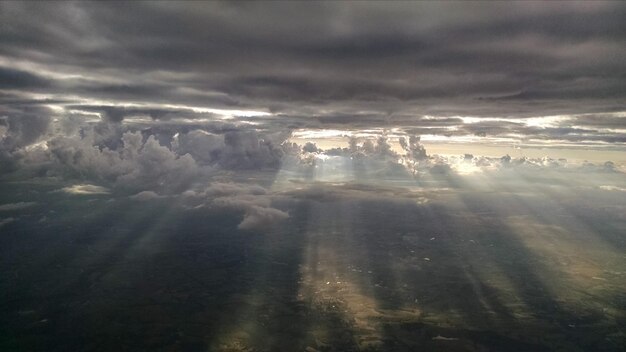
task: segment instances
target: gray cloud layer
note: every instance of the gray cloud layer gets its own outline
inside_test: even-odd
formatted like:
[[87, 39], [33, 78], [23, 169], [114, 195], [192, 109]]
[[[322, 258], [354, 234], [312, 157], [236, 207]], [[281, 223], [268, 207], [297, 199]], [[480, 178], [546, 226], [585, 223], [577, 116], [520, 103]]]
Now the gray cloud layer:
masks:
[[[397, 135], [498, 136], [543, 142], [612, 144], [622, 148], [626, 143], [625, 97], [626, 6], [620, 2], [410, 3], [274, 3], [58, 2], [0, 2], [0, 167], [11, 172], [22, 164], [48, 165], [60, 173], [96, 178], [117, 185], [144, 185], [154, 188], [164, 183], [184, 189], [190, 180], [213, 169], [228, 170], [278, 169], [291, 152], [284, 143], [293, 129], [394, 130]], [[528, 117], [567, 114], [549, 124], [530, 124]], [[48, 150], [29, 151], [29, 146], [44, 140]], [[229, 113], [215, 109], [248, 110], [267, 114]], [[186, 173], [170, 172], [186, 166]], [[346, 155], [341, 149], [328, 153]]]
[[395, 112], [448, 115], [533, 116], [563, 113], [623, 111], [626, 92], [624, 76], [626, 6], [620, 2], [518, 3], [210, 3], [72, 3], [2, 2], [1, 9], [0, 53], [5, 59], [0, 67], [1, 89], [71, 94], [97, 99], [186, 104], [215, 107], [238, 107], [310, 115], [331, 111], [352, 114], [368, 110], [383, 115]]

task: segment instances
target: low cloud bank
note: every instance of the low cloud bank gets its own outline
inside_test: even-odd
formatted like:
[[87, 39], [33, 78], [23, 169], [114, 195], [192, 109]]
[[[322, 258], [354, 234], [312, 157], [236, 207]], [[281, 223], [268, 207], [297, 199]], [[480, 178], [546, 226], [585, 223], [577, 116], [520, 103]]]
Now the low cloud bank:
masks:
[[460, 155], [446, 155], [428, 154], [426, 148], [421, 143], [420, 136], [399, 137], [398, 142], [403, 152], [395, 152], [386, 136], [382, 135], [375, 138], [362, 138], [350, 137], [348, 147], [340, 148], [332, 148], [324, 150], [309, 142], [301, 150], [302, 160], [312, 167], [320, 168], [335, 162], [333, 158], [348, 158], [355, 177], [367, 179], [404, 178], [442, 177], [448, 175], [462, 175], [480, 172], [501, 172], [516, 171], [521, 172], [532, 171], [541, 172], [598, 173], [620, 173], [619, 167], [611, 161], [600, 163], [585, 162], [579, 163], [569, 161], [565, 159], [556, 159], [548, 157], [536, 158], [523, 157], [515, 158], [507, 154], [500, 157], [474, 156], [468, 153]]
[[456, 156], [429, 155], [418, 135], [395, 136], [401, 150], [394, 149], [385, 133], [371, 138], [349, 137], [348, 147], [324, 149], [309, 141], [300, 145], [289, 141], [290, 132], [263, 131], [245, 124], [209, 124], [190, 128], [173, 125], [168, 127], [138, 129], [128, 125], [103, 121], [84, 125], [80, 128], [65, 129], [63, 121], [51, 125], [33, 116], [19, 121], [5, 118], [0, 150], [4, 164], [14, 166], [2, 168], [2, 173], [29, 172], [31, 176], [54, 176], [83, 183], [90, 183], [132, 194], [144, 191], [153, 191], [159, 194], [179, 194], [199, 184], [206, 184], [218, 175], [246, 172], [286, 170], [304, 174], [319, 173], [323, 169], [327, 174], [338, 173], [349, 166], [350, 172], [362, 179], [401, 179], [465, 174], [482, 171], [515, 170], [538, 170], [615, 173], [620, 170], [613, 162], [573, 164], [564, 159], [513, 157], [506, 155], [496, 158], [467, 154]]
[[[55, 120], [52, 124], [36, 117], [21, 120], [3, 118], [0, 151], [3, 163], [14, 166], [0, 170], [6, 178], [52, 177], [75, 185], [62, 188], [64, 192], [74, 194], [101, 194], [122, 195], [136, 201], [150, 201], [165, 197], [179, 197], [181, 204], [188, 209], [213, 208], [231, 209], [244, 214], [239, 228], [245, 230], [260, 230], [269, 229], [289, 217], [288, 213], [273, 206], [276, 194], [266, 188], [284, 174], [288, 185], [291, 177], [304, 183], [291, 187], [311, 188], [315, 182], [366, 182], [390, 180], [413, 182], [440, 180], [450, 183], [452, 178], [461, 178], [468, 174], [485, 173], [507, 177], [512, 173], [593, 173], [609, 175], [622, 173], [613, 162], [575, 164], [563, 159], [539, 158], [486, 157], [469, 154], [450, 156], [428, 154], [418, 135], [394, 136], [400, 148], [395, 148], [385, 133], [366, 138], [350, 137], [346, 148], [322, 148], [311, 142], [297, 144], [290, 141], [288, 132], [262, 129], [245, 124], [223, 123], [187, 126], [173, 124], [146, 127], [108, 121], [85, 122], [78, 128], [65, 120]], [[257, 174], [271, 175], [261, 180], [253, 176]]]
[[[145, 128], [139, 129], [116, 123], [102, 122], [86, 124], [80, 128], [64, 129], [65, 123], [59, 122], [49, 129], [45, 125], [39, 126], [39, 120], [24, 120], [17, 124], [11, 119], [4, 119], [5, 124], [0, 137], [0, 173], [5, 175], [14, 173], [21, 178], [40, 176], [51, 176], [101, 185], [113, 189], [127, 192], [156, 191], [160, 193], [180, 193], [199, 181], [206, 181], [213, 175], [225, 172], [264, 170], [278, 170], [287, 153], [295, 153], [282, 145], [290, 134], [284, 133], [260, 132], [253, 128], [232, 125], [227, 129], [220, 125], [210, 124], [203, 129], [197, 128], [187, 131], [178, 125], [165, 129]], [[39, 130], [36, 134], [24, 132], [29, 126]]]
[[203, 189], [195, 190], [188, 190], [181, 195], [182, 203], [191, 208], [195, 209], [206, 207], [225, 208], [244, 212], [243, 219], [237, 228], [245, 230], [267, 230], [289, 217], [288, 213], [272, 207], [272, 201], [274, 197], [268, 190], [258, 185], [250, 184], [229, 183], [215, 182]]

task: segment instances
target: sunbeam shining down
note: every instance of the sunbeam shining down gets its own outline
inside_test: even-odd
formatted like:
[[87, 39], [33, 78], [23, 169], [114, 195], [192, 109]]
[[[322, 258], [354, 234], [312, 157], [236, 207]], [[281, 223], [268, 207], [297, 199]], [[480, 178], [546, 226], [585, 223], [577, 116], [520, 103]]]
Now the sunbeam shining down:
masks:
[[0, 351], [340, 352], [365, 351], [535, 352], [539, 351], [598, 352], [625, 351], [626, 340], [626, 2], [583, 1], [555, 2], [374, 2], [173, 2], [0, 1]]

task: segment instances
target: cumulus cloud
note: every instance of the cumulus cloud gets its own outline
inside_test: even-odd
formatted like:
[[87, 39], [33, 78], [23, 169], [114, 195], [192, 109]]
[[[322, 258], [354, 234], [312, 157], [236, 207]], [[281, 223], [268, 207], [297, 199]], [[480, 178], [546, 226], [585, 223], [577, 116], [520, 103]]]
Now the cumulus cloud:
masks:
[[226, 147], [223, 135], [219, 135], [201, 130], [194, 130], [187, 133], [179, 134], [176, 135], [172, 143], [173, 149], [177, 151], [179, 154], [188, 153], [193, 156], [195, 160], [208, 164], [215, 163], [221, 159], [223, 150]]
[[[214, 176], [224, 172], [236, 171], [281, 170], [313, 179], [334, 174], [365, 181], [379, 179], [409, 179], [426, 175], [439, 176], [505, 168], [528, 169], [534, 168], [571, 169], [571, 163], [553, 159], [512, 158], [506, 155], [500, 158], [477, 157], [464, 155], [456, 156], [429, 155], [417, 134], [394, 136], [400, 148], [394, 147], [386, 132], [369, 133], [369, 137], [348, 137], [347, 147], [323, 149], [311, 142], [305, 142], [302, 146], [288, 141], [289, 131], [275, 132], [258, 130], [245, 125], [210, 125], [205, 128], [184, 129], [176, 125], [138, 130], [115, 123], [98, 122], [85, 125], [77, 131], [59, 132], [46, 142], [46, 147], [30, 155], [30, 161], [41, 166], [38, 172], [98, 184], [123, 192], [151, 191], [160, 194], [176, 194], [191, 189], [198, 189], [195, 185], [210, 182]], [[226, 194], [264, 194], [264, 189], [238, 191], [226, 184], [216, 183], [212, 180], [212, 187], [202, 191], [204, 197]], [[592, 165], [588, 163], [580, 167], [586, 171], [613, 172], [617, 170], [614, 164]]]
[[[11, 2], [1, 3], [0, 21], [5, 24], [0, 52], [0, 88], [72, 100], [66, 106], [84, 107], [113, 122], [137, 114], [157, 119], [168, 119], [175, 108], [164, 106], [180, 104], [197, 107], [252, 110], [289, 116], [284, 123], [323, 124], [406, 126], [427, 115], [449, 118], [455, 116], [522, 117], [567, 114], [624, 112], [624, 78], [614, 72], [624, 72], [624, 4], [618, 2], [570, 3], [565, 5], [541, 4], [541, 12], [535, 4], [523, 2], [510, 5], [487, 3], [390, 3], [382, 7], [375, 3], [312, 3], [247, 5], [211, 3], [170, 6], [140, 2], [122, 7], [113, 3], [69, 3], [53, 5]], [[102, 101], [124, 103], [126, 107], [107, 105]], [[175, 112], [193, 117], [194, 109]]]
[[45, 109], [26, 109], [17, 113], [13, 113], [7, 116], [0, 117], [0, 126], [2, 126], [2, 133], [0, 136], [0, 148], [9, 151], [29, 145], [37, 141], [43, 135], [47, 132], [50, 122], [49, 112]]
[[622, 173], [615, 166], [613, 162], [609, 161], [602, 163], [581, 162], [569, 161], [565, 159], [556, 159], [548, 157], [537, 158], [523, 157], [514, 158], [507, 154], [501, 157], [486, 157], [484, 156], [476, 157], [466, 154], [457, 156], [437, 156], [438, 161], [437, 165], [445, 166], [449, 172], [465, 173], [462, 171], [491, 171], [508, 170], [543, 173], [549, 172], [570, 173]]
[[19, 161], [25, 156], [21, 149], [39, 141], [48, 131], [50, 124], [50, 112], [48, 108], [37, 106], [21, 106], [13, 107], [0, 104], [0, 173], [15, 170], [18, 166]]
[[188, 190], [181, 195], [182, 201], [192, 208], [197, 209], [203, 207], [212, 207], [223, 208], [243, 212], [243, 219], [238, 228], [245, 230], [256, 230], [260, 231], [267, 230], [290, 216], [287, 212], [272, 207], [272, 203], [274, 196], [266, 189], [258, 185], [251, 184], [215, 182], [202, 189], [194, 190]]
[[273, 208], [253, 206], [246, 209], [243, 221], [238, 226], [239, 229], [248, 230], [266, 229], [271, 227], [280, 221], [288, 218], [289, 214], [283, 211]]
[[238, 226], [239, 229], [252, 230], [266, 230], [289, 217], [288, 213], [278, 209], [271, 207], [271, 198], [264, 196], [257, 196], [249, 194], [244, 195], [224, 196], [215, 199], [210, 203], [214, 206], [228, 208], [245, 212], [244, 213], [242, 222]]
[[150, 135], [140, 149], [136, 147], [140, 145], [138, 134], [130, 135], [125, 133], [125, 146], [128, 146], [122, 152], [122, 161], [131, 161], [134, 165], [130, 171], [121, 175], [117, 178], [116, 182], [136, 188], [146, 185], [151, 185], [159, 187], [165, 186], [176, 189], [182, 188], [186, 188], [188, 183], [193, 181], [198, 172], [198, 167], [194, 159], [188, 154], [178, 156], [166, 147], [160, 145], [154, 137]]
[[185, 189], [188, 185], [199, 172], [198, 166], [193, 158], [187, 154], [179, 156], [168, 148], [159, 144], [153, 135], [144, 140], [141, 132], [125, 132], [121, 138], [122, 142], [118, 149], [100, 148], [91, 144], [90, 140], [86, 138], [81, 139], [64, 137], [56, 138], [48, 142], [48, 147], [53, 160], [59, 165], [58, 172], [67, 173], [74, 177], [99, 180], [120, 188], [137, 189]]
[[[363, 180], [372, 179], [408, 179], [417, 176], [421, 173], [427, 172], [442, 174], [448, 173], [450, 169], [445, 158], [438, 156], [429, 156], [425, 148], [420, 142], [420, 137], [415, 135], [399, 137], [398, 142], [404, 153], [400, 153], [394, 150], [385, 133], [381, 133], [377, 136], [359, 138], [353, 136], [349, 138], [347, 148], [333, 148], [325, 150], [318, 150], [317, 155], [326, 155], [330, 158], [316, 158], [313, 163], [314, 167], [321, 168], [335, 165], [339, 162], [344, 169], [349, 163], [349, 172], [354, 178]], [[339, 161], [335, 158], [344, 158]]]
[[219, 163], [225, 167], [235, 169], [256, 168], [262, 168], [267, 167], [274, 168], [278, 166], [283, 153], [282, 148], [274, 143], [271, 139], [262, 139], [252, 130], [247, 132], [227, 132], [224, 136], [224, 142], [226, 146], [223, 157]]
[[396, 151], [392, 148], [388, 138], [383, 134], [366, 137], [348, 137], [348, 147], [340, 148], [318, 149], [312, 161], [312, 167], [322, 171], [338, 166], [343, 170], [334, 170], [338, 172], [342, 172], [348, 176], [344, 181], [361, 180], [423, 178], [427, 176], [443, 178], [452, 175], [460, 176], [480, 172], [505, 170], [572, 173], [621, 173], [620, 168], [610, 161], [599, 163], [572, 161], [548, 157], [532, 158], [523, 156], [515, 158], [507, 154], [500, 157], [474, 156], [468, 153], [456, 155], [447, 155], [429, 154], [417, 135], [399, 136], [397, 141], [401, 151]]
[[[150, 3], [131, 3], [122, 8], [113, 3], [85, 3], [41, 4], [1, 2], [0, 21], [4, 24], [0, 48], [0, 172], [16, 178], [57, 176], [74, 193], [89, 192], [88, 184], [138, 201], [180, 195], [184, 204], [193, 207], [227, 207], [244, 213], [242, 228], [264, 227], [288, 216], [271, 204], [277, 195], [245, 178], [255, 173], [315, 182], [432, 181], [479, 173], [581, 172], [615, 175], [622, 166], [609, 163], [580, 164], [548, 158], [501, 157], [437, 155], [426, 149], [419, 136], [471, 137], [475, 140], [531, 141], [537, 144], [584, 144], [624, 149], [624, 78], [614, 72], [624, 72], [624, 4], [610, 3], [543, 5], [540, 13], [535, 5], [412, 3], [374, 4], [306, 3], [271, 5], [210, 3], [167, 6]], [[345, 146], [332, 148], [312, 140], [294, 143], [288, 139], [293, 129], [322, 129], [335, 128], [351, 136]]]
[[[121, 191], [155, 191], [159, 193], [176, 193], [191, 188], [195, 182], [207, 181], [213, 174], [229, 170], [278, 170], [285, 156], [299, 158], [300, 148], [285, 142], [289, 135], [289, 130], [275, 131], [263, 131], [244, 125], [210, 122], [205, 124], [189, 126], [185, 124], [150, 125], [140, 129], [133, 125], [94, 120], [81, 120], [74, 115], [55, 117], [53, 126], [47, 130], [47, 123], [37, 124], [38, 120], [4, 118], [2, 133], [4, 160], [17, 166], [18, 160], [24, 170], [30, 170], [33, 175], [59, 176], [64, 178], [99, 184]], [[37, 148], [24, 148], [40, 138], [45, 133], [49, 133]], [[4, 167], [1, 171], [10, 172], [18, 169]], [[30, 125], [37, 133], [25, 132]]]
[[182, 134], [178, 134], [173, 142], [173, 148], [179, 153], [188, 153], [201, 162], [207, 164], [215, 164], [222, 168], [231, 169], [251, 169], [278, 168], [285, 151], [281, 145], [287, 136], [263, 135], [254, 130], [241, 129], [228, 131], [222, 134], [211, 133], [201, 130], [196, 130]]

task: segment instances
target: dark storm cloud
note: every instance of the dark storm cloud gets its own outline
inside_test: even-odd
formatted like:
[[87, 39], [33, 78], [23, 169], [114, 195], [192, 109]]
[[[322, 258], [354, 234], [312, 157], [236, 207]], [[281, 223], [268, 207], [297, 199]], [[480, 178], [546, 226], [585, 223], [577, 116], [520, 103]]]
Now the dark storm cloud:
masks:
[[[29, 107], [19, 110], [12, 110], [5, 116], [0, 115], [0, 128], [5, 129], [4, 133], [0, 134], [0, 151], [6, 150], [10, 151], [22, 147], [26, 146], [35, 142], [47, 131], [50, 123], [50, 110], [44, 107]], [[0, 114], [2, 114], [3, 110], [0, 110]]]
[[39, 106], [21, 106], [5, 107], [0, 104], [0, 173], [10, 171], [16, 169], [19, 161], [23, 156], [19, 149], [32, 144], [38, 141], [48, 132], [51, 118], [49, 116], [51, 113], [48, 108]]
[[85, 112], [91, 112], [100, 114], [103, 119], [113, 122], [121, 122], [124, 118], [134, 116], [146, 116], [156, 120], [165, 120], [173, 118], [181, 118], [210, 117], [214, 115], [206, 113], [197, 113], [190, 109], [158, 108], [144, 108], [134, 107], [98, 105], [69, 105], [65, 108]]
[[[269, 111], [307, 120], [304, 124], [338, 123], [419, 125], [419, 115], [519, 117], [626, 111], [626, 63], [626, 5], [618, 2], [418, 3], [209, 3], [125, 2], [75, 3], [1, 2], [0, 55], [2, 59], [0, 89], [78, 96], [94, 100], [179, 104], [217, 108], [243, 108]], [[101, 111], [116, 121], [127, 115], [111, 107]], [[418, 118], [389, 119], [394, 114]]]
[[589, 126], [599, 128], [624, 128], [626, 125], [626, 115], [621, 116], [617, 116], [608, 114], [594, 114], [590, 115], [577, 116], [571, 123], [574, 125]]
[[259, 118], [255, 118], [257, 121], [262, 119], [274, 122], [278, 118], [285, 125], [295, 128], [309, 128], [313, 129], [320, 128], [350, 129], [387, 128], [396, 126], [400, 126], [406, 129], [413, 127], [419, 127], [431, 129], [436, 128], [443, 128], [456, 126], [464, 123], [459, 117], [446, 117], [434, 118], [405, 114], [358, 113], [336, 112], [322, 115], [313, 114], [309, 115], [296, 115], [280, 114], [276, 117]]
[[593, 142], [622, 143], [626, 143], [626, 134], [613, 132], [602, 132], [597, 129], [589, 128], [557, 127], [546, 127], [528, 126], [524, 124], [504, 121], [488, 121], [461, 125], [454, 131], [448, 132], [448, 135], [462, 135], [473, 134], [479, 136], [496, 136], [519, 135], [536, 140], [556, 140], [574, 142]]
[[0, 89], [14, 89], [35, 88], [46, 87], [50, 85], [49, 81], [28, 72], [24, 71], [11, 69], [9, 68], [0, 67]]

